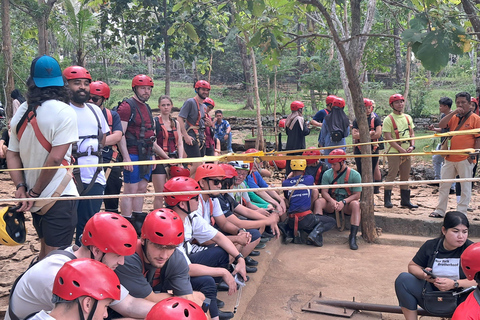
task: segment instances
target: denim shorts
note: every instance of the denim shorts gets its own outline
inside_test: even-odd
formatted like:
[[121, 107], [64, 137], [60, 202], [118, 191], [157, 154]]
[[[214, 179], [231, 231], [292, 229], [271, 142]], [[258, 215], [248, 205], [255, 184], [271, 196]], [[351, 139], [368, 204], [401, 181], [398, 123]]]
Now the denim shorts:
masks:
[[[128, 171], [124, 169], [123, 172], [123, 177], [124, 183], [128, 183], [132, 184], [140, 182], [143, 178], [144, 179], [148, 181], [150, 180], [151, 173], [152, 171], [152, 167], [150, 164], [149, 167], [148, 173], [141, 177], [140, 176], [140, 166], [133, 166], [133, 172]], [[130, 154], [130, 158], [132, 162], [139, 161], [139, 157], [138, 155]]]

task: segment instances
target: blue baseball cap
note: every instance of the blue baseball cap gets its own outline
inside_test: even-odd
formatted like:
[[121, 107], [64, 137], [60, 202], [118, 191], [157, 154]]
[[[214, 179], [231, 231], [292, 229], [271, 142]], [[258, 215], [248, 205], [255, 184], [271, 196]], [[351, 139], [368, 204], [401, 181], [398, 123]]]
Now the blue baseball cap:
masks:
[[41, 88], [46, 87], [61, 87], [65, 85], [60, 66], [56, 59], [47, 55], [43, 55], [43, 56], [35, 58], [32, 62], [31, 67], [30, 74], [36, 86]]

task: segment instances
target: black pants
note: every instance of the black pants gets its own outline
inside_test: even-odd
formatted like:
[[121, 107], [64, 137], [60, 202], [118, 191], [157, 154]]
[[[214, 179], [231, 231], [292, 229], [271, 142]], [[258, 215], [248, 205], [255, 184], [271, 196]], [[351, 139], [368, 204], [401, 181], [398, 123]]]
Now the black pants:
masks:
[[[105, 195], [116, 195], [120, 194], [121, 188], [123, 183], [122, 174], [122, 167], [116, 166], [111, 168], [111, 171], [106, 183]], [[103, 200], [105, 208], [105, 211], [112, 212], [118, 212], [119, 202], [119, 198], [109, 198]]]

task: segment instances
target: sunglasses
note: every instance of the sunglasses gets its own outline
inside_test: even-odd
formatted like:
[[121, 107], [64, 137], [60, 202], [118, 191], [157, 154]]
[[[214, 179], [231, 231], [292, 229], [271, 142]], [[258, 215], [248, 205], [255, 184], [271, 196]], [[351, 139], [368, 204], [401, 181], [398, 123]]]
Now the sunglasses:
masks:
[[212, 181], [214, 185], [218, 185], [222, 183], [223, 179], [208, 179], [208, 181]]
[[97, 102], [102, 98], [97, 96], [96, 96], [92, 96], [90, 97], [92, 101], [96, 103]]
[[194, 200], [198, 201], [199, 199], [199, 195], [196, 196], [191, 198], [190, 200]]

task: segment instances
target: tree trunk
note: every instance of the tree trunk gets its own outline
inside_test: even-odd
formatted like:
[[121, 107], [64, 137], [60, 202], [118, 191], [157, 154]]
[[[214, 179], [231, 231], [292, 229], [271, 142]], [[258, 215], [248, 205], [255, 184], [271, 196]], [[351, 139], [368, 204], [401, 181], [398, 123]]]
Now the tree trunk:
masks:
[[11, 119], [13, 115], [12, 106], [12, 100], [10, 94], [14, 89], [14, 76], [12, 67], [13, 65], [13, 58], [11, 38], [10, 21], [10, 17], [9, 0], [2, 0], [2, 12], [1, 16], [2, 22], [2, 39], [3, 53], [5, 65], [5, 79], [6, 85], [5, 90], [6, 90], [5, 94], [6, 102], [7, 102], [5, 112], [6, 110], [7, 119]]
[[409, 102], [409, 97], [408, 99], [409, 91], [410, 78], [411, 68], [411, 50], [412, 52], [411, 46], [408, 46], [407, 50], [406, 61], [405, 84], [405, 90], [403, 94], [404, 98], [406, 99], [405, 101], [407, 104], [408, 106]]
[[164, 47], [165, 61], [165, 95], [170, 96], [170, 92], [171, 70], [171, 61], [169, 52], [170, 44], [168, 33], [169, 25], [167, 21], [167, 0], [163, 0], [163, 16], [165, 24], [164, 28], [163, 29]]
[[315, 90], [311, 89], [310, 91], [311, 105], [312, 111], [316, 113], [318, 111], [316, 101]]
[[277, 150], [279, 150], [278, 145], [279, 141], [278, 140], [278, 134], [277, 115], [277, 66], [275, 66], [274, 69], [274, 111], [273, 109], [274, 117], [274, 126], [275, 142], [276, 147], [277, 145]]
[[[401, 53], [400, 39], [396, 38], [394, 38], [394, 43], [395, 59], [396, 83], [401, 83], [403, 76], [402, 62]], [[396, 25], [393, 30], [393, 34], [396, 36], [399, 36], [399, 29]]]
[[252, 63], [251, 56], [247, 54], [247, 49], [246, 45], [244, 41], [241, 37], [237, 36], [236, 39], [239, 50], [240, 57], [242, 61], [243, 72], [244, 76], [244, 81], [243, 85], [246, 92], [247, 100], [244, 109], [253, 110], [254, 106], [253, 99], [252, 76], [251, 73]]
[[38, 55], [40, 56], [49, 54], [48, 48], [47, 33], [47, 24], [48, 16], [41, 16], [43, 17], [39, 17], [37, 21], [36, 20], [38, 31]]
[[[477, 14], [474, 2], [473, 4], [470, 0], [461, 0], [465, 12], [472, 25], [473, 28], [476, 33], [477, 40], [480, 40], [480, 19]], [[476, 87], [477, 97], [480, 96], [480, 43], [477, 43], [476, 48], [477, 59], [476, 62], [476, 75], [474, 83]]]
[[260, 99], [259, 95], [258, 80], [256, 64], [254, 49], [250, 47], [250, 52], [252, 63], [253, 71], [254, 89], [256, 101], [257, 127], [257, 136], [255, 146], [256, 150], [260, 150], [260, 146], [262, 146], [261, 151], [264, 151], [265, 149], [264, 141], [263, 136], [263, 128], [261, 118]]

